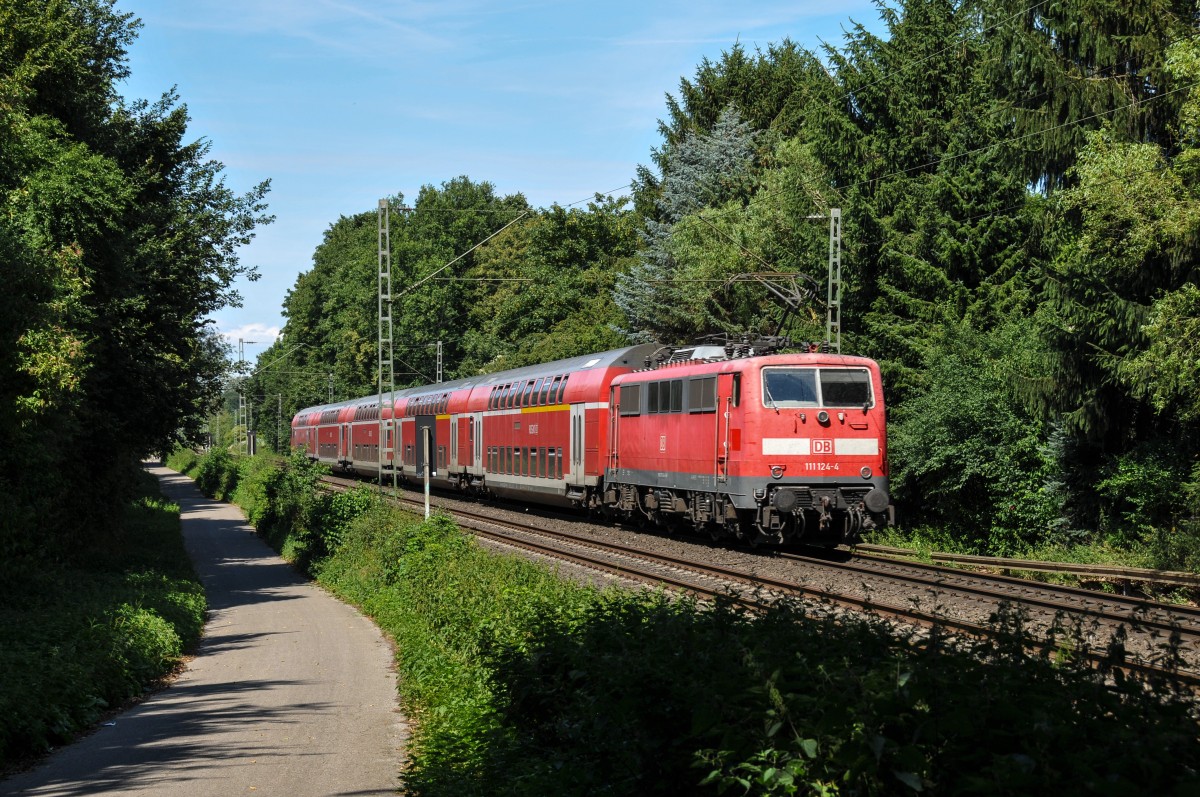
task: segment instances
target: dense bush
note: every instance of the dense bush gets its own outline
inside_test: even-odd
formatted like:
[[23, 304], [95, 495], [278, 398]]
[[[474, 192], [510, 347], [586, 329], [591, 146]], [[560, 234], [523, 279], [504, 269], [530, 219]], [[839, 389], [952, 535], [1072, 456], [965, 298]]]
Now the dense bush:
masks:
[[176, 666], [183, 652], [198, 640], [206, 609], [203, 591], [193, 572], [179, 533], [179, 508], [160, 499], [149, 476], [141, 495], [124, 514], [121, 539], [72, 558], [72, 564], [56, 566], [44, 562], [35, 569], [10, 560], [0, 563], [0, 734], [0, 762], [7, 764], [63, 743], [94, 722], [106, 710], [136, 696]]
[[239, 472], [236, 461], [232, 455], [222, 449], [213, 449], [200, 458], [195, 476], [198, 488], [206, 495], [220, 499], [231, 497], [236, 485]]
[[922, 392], [894, 412], [889, 432], [889, 455], [896, 464], [892, 485], [905, 517], [937, 526], [959, 546], [991, 555], [1023, 554], [1033, 542], [1054, 538], [1059, 522], [1058, 499], [1052, 483], [1055, 462], [1045, 444], [1043, 426], [1020, 408], [1016, 391], [1020, 381], [1013, 375], [1029, 371], [1022, 361], [1028, 354], [1019, 328], [1011, 327], [988, 334], [963, 325], [946, 333], [928, 353]]

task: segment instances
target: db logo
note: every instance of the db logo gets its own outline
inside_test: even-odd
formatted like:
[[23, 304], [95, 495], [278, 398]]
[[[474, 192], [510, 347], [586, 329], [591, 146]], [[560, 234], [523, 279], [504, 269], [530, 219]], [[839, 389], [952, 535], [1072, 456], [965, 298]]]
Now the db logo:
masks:
[[813, 454], [834, 454], [834, 444], [832, 439], [814, 439], [812, 442], [812, 450]]

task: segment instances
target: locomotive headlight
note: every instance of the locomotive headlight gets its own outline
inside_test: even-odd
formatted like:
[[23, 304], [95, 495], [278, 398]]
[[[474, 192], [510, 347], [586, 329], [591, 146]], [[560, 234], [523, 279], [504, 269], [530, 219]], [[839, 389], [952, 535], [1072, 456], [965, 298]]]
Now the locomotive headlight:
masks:
[[784, 466], [775, 465], [770, 468], [772, 478], [776, 479], [780, 479], [782, 477], [785, 470]]
[[818, 422], [824, 425], [828, 424], [830, 420], [829, 414], [825, 410], [820, 410], [817, 415]]
[[864, 466], [860, 471], [860, 474], [863, 479], [870, 479], [873, 474], [872, 468]]

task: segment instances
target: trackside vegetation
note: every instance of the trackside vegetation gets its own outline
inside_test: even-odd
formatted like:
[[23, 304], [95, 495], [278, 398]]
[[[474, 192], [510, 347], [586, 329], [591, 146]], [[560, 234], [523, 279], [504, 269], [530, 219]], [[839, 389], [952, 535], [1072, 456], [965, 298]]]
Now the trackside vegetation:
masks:
[[207, 602], [181, 541], [178, 506], [161, 498], [154, 479], [143, 471], [137, 495], [127, 506], [120, 523], [124, 531], [119, 546], [103, 546], [65, 563], [32, 569], [12, 560], [0, 560], [0, 767], [6, 768], [68, 741], [98, 720], [106, 712], [138, 696], [178, 666], [182, 655], [199, 639]]
[[1184, 696], [1166, 684], [1144, 685], [1090, 669], [1077, 657], [1079, 629], [1057, 628], [1054, 657], [1025, 655], [1030, 638], [1016, 614], [995, 617], [996, 640], [956, 646], [938, 631], [918, 637], [893, 636], [881, 621], [852, 617], [834, 620], [801, 605], [785, 605], [753, 618], [725, 604], [705, 605], [659, 592], [583, 586], [527, 559], [486, 550], [444, 516], [421, 520], [382, 503], [372, 487], [332, 496], [313, 491], [321, 469], [298, 456], [284, 461], [184, 453], [170, 460], [212, 493], [238, 499], [264, 536], [329, 589], [365, 610], [395, 641], [403, 707], [415, 726], [405, 776], [407, 793], [419, 795], [755, 795], [1026, 794], [1185, 794], [1200, 788], [1200, 730]]

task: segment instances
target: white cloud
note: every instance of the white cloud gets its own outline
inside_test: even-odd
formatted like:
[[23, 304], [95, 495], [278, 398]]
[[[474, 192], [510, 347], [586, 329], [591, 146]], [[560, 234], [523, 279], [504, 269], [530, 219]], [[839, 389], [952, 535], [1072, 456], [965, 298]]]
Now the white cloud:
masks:
[[252, 343], [262, 346], [269, 345], [280, 336], [280, 327], [257, 322], [251, 322], [229, 330], [221, 331], [220, 335], [231, 343], [236, 345], [239, 341], [248, 345]]

